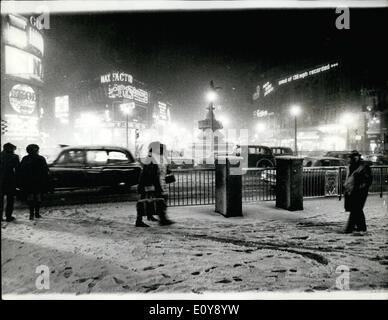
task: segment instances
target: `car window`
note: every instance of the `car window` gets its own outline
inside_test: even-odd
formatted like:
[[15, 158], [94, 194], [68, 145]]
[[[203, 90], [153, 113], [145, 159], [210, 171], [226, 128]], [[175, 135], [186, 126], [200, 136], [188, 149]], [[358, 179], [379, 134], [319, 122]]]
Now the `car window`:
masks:
[[331, 160], [330, 162], [332, 163], [329, 165], [334, 166], [339, 166], [340, 164], [340, 160]]
[[320, 161], [320, 165], [323, 166], [330, 166], [331, 164], [331, 160], [324, 159]]
[[84, 154], [83, 150], [68, 150], [70, 151], [65, 151], [58, 159], [55, 164], [58, 164], [68, 166], [82, 166], [84, 163]]
[[248, 152], [249, 150], [249, 154], [256, 154], [256, 148], [252, 147], [249, 147]]
[[107, 151], [103, 150], [88, 150], [86, 153], [86, 159], [88, 164], [97, 165], [102, 165], [107, 164], [108, 160], [108, 158]]
[[127, 163], [133, 161], [133, 159], [130, 159], [127, 155], [127, 154], [121, 151], [115, 150], [111, 150], [113, 151], [108, 151], [107, 160], [108, 163], [110, 164], [114, 164]]

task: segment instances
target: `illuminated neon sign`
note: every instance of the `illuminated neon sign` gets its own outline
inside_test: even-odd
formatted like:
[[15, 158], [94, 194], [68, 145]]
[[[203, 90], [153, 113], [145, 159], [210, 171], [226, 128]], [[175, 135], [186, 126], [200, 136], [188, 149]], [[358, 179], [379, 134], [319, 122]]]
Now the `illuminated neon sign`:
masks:
[[123, 98], [124, 98], [137, 101], [143, 103], [147, 104], [149, 100], [149, 96], [148, 92], [144, 91], [145, 90], [135, 88], [135, 87], [130, 85], [114, 84], [110, 84], [108, 88], [108, 97], [112, 99]]
[[12, 87], [9, 93], [9, 100], [10, 104], [15, 111], [20, 114], [26, 115], [30, 115], [35, 112], [36, 106], [36, 95], [34, 91], [30, 86], [23, 84], [17, 84]]
[[133, 81], [133, 76], [124, 72], [113, 72], [101, 76], [100, 79], [101, 83], [121, 82], [131, 83], [132, 85]]
[[296, 80], [303, 79], [312, 75], [314, 75], [322, 72], [327, 71], [333, 68], [338, 67], [339, 63], [331, 63], [333, 64], [328, 64], [306, 71], [302, 73], [295, 74], [291, 76], [282, 79], [277, 82], [279, 86]]

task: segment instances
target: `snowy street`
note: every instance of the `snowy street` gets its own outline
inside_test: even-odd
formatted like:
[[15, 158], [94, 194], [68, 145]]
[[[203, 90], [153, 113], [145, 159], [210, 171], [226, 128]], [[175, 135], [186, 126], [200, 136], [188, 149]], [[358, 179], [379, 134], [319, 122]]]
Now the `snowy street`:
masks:
[[[151, 228], [134, 228], [136, 211], [134, 202], [92, 204], [43, 208], [41, 221], [29, 222], [26, 209], [18, 208], [15, 214], [17, 223], [2, 223], [2, 294], [53, 293], [83, 294], [88, 293], [149, 293], [172, 292], [197, 293], [210, 292], [285, 291], [307, 292], [336, 290], [336, 268], [343, 264], [350, 269], [349, 286], [351, 290], [388, 290], [388, 224], [387, 195], [382, 199], [375, 195], [370, 195], [365, 207], [368, 229], [366, 234], [355, 233], [348, 235], [342, 233], [348, 214], [343, 211], [343, 202], [335, 198], [304, 200], [304, 211], [290, 212], [276, 208], [273, 201], [248, 204], [243, 205], [244, 218], [226, 218], [214, 212], [214, 206], [178, 207], [169, 208], [169, 217], [177, 223], [163, 228], [155, 222], [150, 222]], [[46, 290], [37, 290], [35, 283], [37, 277], [36, 266], [45, 265], [50, 269], [50, 288]]]

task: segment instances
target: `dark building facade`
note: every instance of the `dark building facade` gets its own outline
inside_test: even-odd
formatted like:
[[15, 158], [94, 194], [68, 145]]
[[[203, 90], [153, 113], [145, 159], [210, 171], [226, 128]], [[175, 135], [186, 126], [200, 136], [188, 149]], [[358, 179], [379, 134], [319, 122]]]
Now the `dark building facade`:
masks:
[[257, 143], [293, 147], [295, 118], [290, 114], [291, 106], [298, 105], [301, 109], [301, 114], [297, 117], [298, 137], [298, 149], [302, 152], [312, 151], [316, 152], [330, 150], [358, 149], [367, 152], [381, 150], [384, 146], [383, 139], [386, 132], [386, 124], [384, 127], [384, 110], [386, 110], [386, 100], [384, 103], [384, 87], [379, 88], [377, 83], [366, 83], [362, 80], [364, 75], [342, 61], [331, 61], [291, 72], [287, 75], [280, 75], [277, 69], [273, 69], [265, 74], [265, 79], [258, 83], [253, 97], [256, 107], [254, 114], [260, 133]]
[[44, 110], [42, 102], [42, 93], [44, 88], [43, 73], [44, 42], [42, 31], [37, 29], [31, 22], [31, 18], [26, 17], [14, 14], [2, 15], [1, 70], [1, 143], [10, 142], [18, 146], [18, 153], [24, 153], [26, 146], [30, 143], [41, 143], [43, 138], [41, 129], [40, 120]]

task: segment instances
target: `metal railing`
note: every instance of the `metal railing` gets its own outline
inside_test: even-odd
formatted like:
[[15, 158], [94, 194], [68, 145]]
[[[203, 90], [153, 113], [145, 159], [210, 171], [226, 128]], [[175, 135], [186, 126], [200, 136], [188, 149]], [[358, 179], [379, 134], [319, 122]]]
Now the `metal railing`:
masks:
[[276, 184], [276, 168], [249, 168], [243, 169], [242, 184], [242, 199], [244, 202], [265, 201], [276, 200], [276, 194], [275, 190]]
[[208, 169], [204, 168], [199, 169], [177, 169], [172, 171], [176, 179], [175, 183], [168, 184], [168, 190], [169, 194], [168, 203], [169, 206], [183, 206], [198, 205], [215, 204], [215, 169], [213, 168]]
[[[178, 169], [173, 171], [176, 178], [176, 182], [168, 185], [169, 197], [168, 202], [169, 206], [183, 206], [215, 204], [215, 168], [202, 168], [200, 169]], [[303, 194], [304, 198], [310, 198], [336, 196], [341, 200], [343, 192], [343, 187], [346, 177], [346, 167], [303, 167]], [[243, 202], [267, 201], [276, 200], [276, 168], [250, 168], [248, 169], [243, 169], [242, 184], [242, 198]], [[384, 192], [388, 192], [388, 166], [371, 166], [373, 181], [369, 191], [371, 193], [379, 193], [381, 198]]]

